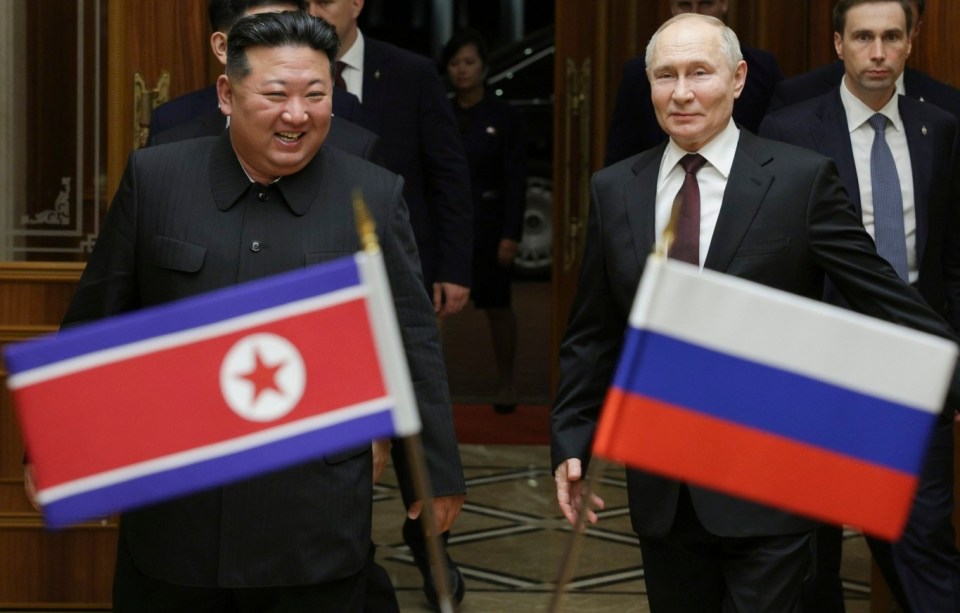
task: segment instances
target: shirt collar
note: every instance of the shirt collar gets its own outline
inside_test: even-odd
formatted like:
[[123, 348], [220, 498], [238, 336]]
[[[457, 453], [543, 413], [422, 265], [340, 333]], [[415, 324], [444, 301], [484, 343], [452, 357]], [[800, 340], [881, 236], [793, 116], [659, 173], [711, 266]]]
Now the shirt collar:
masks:
[[847, 86], [844, 77], [841, 81], [840, 96], [846, 113], [848, 128], [850, 132], [858, 129], [878, 112], [886, 116], [897, 131], [903, 131], [903, 126], [899, 111], [899, 95], [895, 95], [878, 111], [873, 110], [853, 94]]
[[671, 138], [666, 149], [663, 160], [663, 167], [667, 173], [676, 165], [683, 156], [689, 153], [698, 153], [704, 157], [708, 163], [720, 172], [724, 178], [728, 178], [734, 159], [739, 138], [739, 130], [731, 117], [727, 126], [703, 147], [699, 151], [693, 152], [687, 151], [678, 146]]
[[358, 27], [356, 38], [353, 45], [345, 52], [339, 60], [344, 63], [347, 67], [362, 71], [365, 46], [364, 37]]
[[[229, 210], [254, 185], [240, 163], [233, 149], [228, 131], [217, 139], [211, 153], [210, 175], [212, 190], [217, 207], [222, 211]], [[295, 174], [284, 176], [282, 181], [276, 180], [271, 183], [280, 192], [291, 211], [297, 215], [303, 215], [307, 212], [320, 191], [323, 160], [326, 154], [326, 146], [323, 146], [304, 168]]]

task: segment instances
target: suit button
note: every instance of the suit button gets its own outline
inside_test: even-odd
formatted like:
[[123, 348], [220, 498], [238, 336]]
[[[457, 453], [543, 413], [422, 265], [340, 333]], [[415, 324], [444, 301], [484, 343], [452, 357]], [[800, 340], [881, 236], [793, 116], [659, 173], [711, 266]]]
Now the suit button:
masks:
[[260, 191], [262, 192], [259, 192], [257, 198], [261, 201], [267, 201], [268, 199], [268, 193], [265, 191]]
[[250, 248], [252, 252], [259, 252], [261, 249], [261, 245], [260, 241], [254, 240], [251, 244]]

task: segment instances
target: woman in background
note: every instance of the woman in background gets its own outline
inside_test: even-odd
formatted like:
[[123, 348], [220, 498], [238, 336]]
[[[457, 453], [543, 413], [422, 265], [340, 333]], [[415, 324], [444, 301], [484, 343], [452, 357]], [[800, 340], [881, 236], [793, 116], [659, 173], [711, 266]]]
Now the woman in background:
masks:
[[511, 300], [512, 270], [522, 232], [526, 183], [526, 147], [519, 116], [510, 106], [486, 90], [488, 51], [483, 37], [477, 31], [465, 30], [454, 35], [443, 50], [442, 61], [454, 89], [453, 110], [458, 122], [470, 168], [474, 225], [474, 249], [471, 297], [476, 308], [484, 310], [490, 327], [500, 387], [493, 407], [500, 413], [512, 413], [516, 408], [517, 394], [514, 382], [514, 363], [517, 340], [517, 323]]

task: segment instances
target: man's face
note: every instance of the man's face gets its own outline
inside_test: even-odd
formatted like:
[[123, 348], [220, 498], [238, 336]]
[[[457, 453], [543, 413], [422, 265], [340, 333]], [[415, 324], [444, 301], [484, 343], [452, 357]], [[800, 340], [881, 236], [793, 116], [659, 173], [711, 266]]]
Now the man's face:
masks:
[[673, 16], [682, 13], [697, 13], [715, 17], [724, 21], [728, 9], [727, 4], [727, 0], [671, 0], [671, 12]]
[[835, 50], [845, 66], [845, 83], [852, 93], [873, 108], [877, 109], [884, 105], [894, 93], [896, 80], [902, 72], [912, 46], [906, 28], [906, 17], [899, 2], [871, 2], [854, 6], [847, 12], [845, 30], [842, 34], [834, 33]]
[[353, 33], [356, 29], [356, 21], [363, 7], [363, 0], [307, 0], [307, 10], [311, 15], [322, 18], [334, 26], [343, 43], [352, 43], [354, 37]]
[[746, 63], [741, 60], [735, 70], [731, 70], [727, 58], [721, 50], [720, 29], [697, 18], [688, 18], [667, 27], [659, 35], [648, 72], [651, 83], [652, 100], [660, 126], [684, 150], [694, 152], [699, 150], [727, 126], [732, 114], [734, 101], [743, 89], [746, 76]]
[[332, 79], [329, 59], [324, 53], [305, 46], [251, 47], [245, 52], [251, 72], [239, 80], [223, 75], [218, 78], [218, 90], [222, 111], [231, 117], [229, 130], [232, 144], [243, 166], [255, 181], [266, 183], [278, 177], [296, 173], [309, 163], [324, 142], [330, 127], [332, 104]]

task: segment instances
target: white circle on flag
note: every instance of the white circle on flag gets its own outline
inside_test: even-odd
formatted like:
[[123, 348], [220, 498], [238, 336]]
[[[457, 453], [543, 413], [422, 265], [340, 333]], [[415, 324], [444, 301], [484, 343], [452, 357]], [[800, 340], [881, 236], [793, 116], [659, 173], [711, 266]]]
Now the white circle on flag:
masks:
[[295, 408], [303, 396], [306, 379], [304, 362], [297, 348], [284, 337], [268, 333], [256, 333], [243, 338], [234, 344], [223, 359], [220, 370], [220, 388], [226, 403], [239, 416], [250, 421], [267, 422], [282, 418]]

